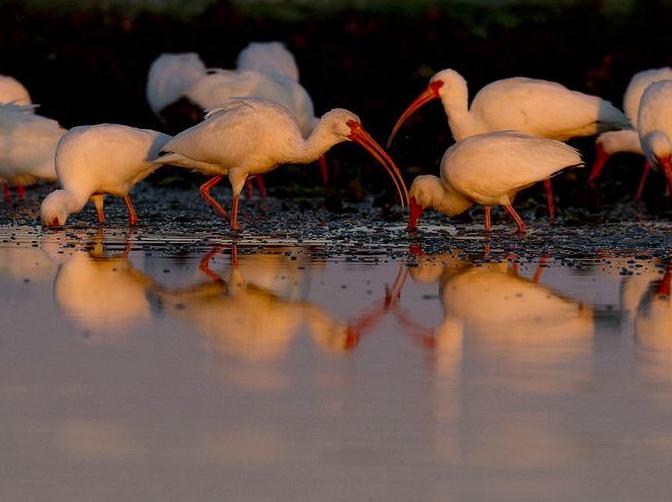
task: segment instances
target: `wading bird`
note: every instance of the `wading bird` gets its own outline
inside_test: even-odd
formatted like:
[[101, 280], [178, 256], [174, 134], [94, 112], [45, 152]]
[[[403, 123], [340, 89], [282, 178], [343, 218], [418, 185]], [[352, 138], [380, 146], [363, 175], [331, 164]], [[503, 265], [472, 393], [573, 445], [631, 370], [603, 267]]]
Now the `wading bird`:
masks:
[[10, 199], [9, 186], [16, 186], [19, 198], [23, 198], [25, 194], [24, 187], [40, 180], [56, 181], [56, 174], [54, 160], [57, 144], [65, 132], [56, 121], [39, 115], [35, 114], [33, 105], [22, 106], [13, 104], [0, 105], [0, 181], [4, 181], [3, 192], [5, 201]]
[[638, 114], [638, 132], [643, 151], [650, 164], [660, 166], [667, 179], [668, 185], [672, 191], [672, 80], [662, 80], [649, 85], [643, 93]]
[[98, 125], [75, 127], [65, 134], [59, 143], [56, 153], [56, 171], [62, 188], [54, 191], [46, 197], [41, 206], [41, 218], [44, 226], [60, 226], [65, 224], [69, 215], [81, 211], [90, 198], [96, 206], [99, 224], [104, 222], [103, 202], [105, 194], [110, 194], [124, 198], [129, 214], [129, 224], [134, 225], [138, 222], [137, 214], [132, 204], [129, 193], [133, 186], [159, 167], [160, 163], [149, 160], [155, 158], [160, 150], [171, 137], [152, 130], [138, 129], [126, 126], [113, 124], [102, 124]]
[[4, 104], [9, 103], [17, 105], [27, 105], [31, 104], [31, 98], [26, 88], [17, 80], [10, 76], [0, 75], [0, 103]]
[[[588, 182], [592, 184], [598, 179], [609, 157], [617, 153], [631, 153], [643, 155], [643, 153], [637, 132], [638, 114], [641, 98], [646, 88], [653, 82], [672, 78], [672, 68], [668, 67], [646, 70], [637, 73], [632, 77], [625, 91], [623, 101], [623, 108], [627, 118], [631, 121], [632, 129], [617, 131], [611, 131], [600, 134], [596, 139], [596, 158], [589, 177]], [[635, 197], [635, 201], [640, 199], [647, 178], [650, 170], [650, 164], [645, 161], [644, 170]]]
[[[629, 122], [623, 113], [607, 101], [597, 97], [570, 90], [558, 83], [528, 78], [509, 78], [490, 83], [478, 92], [469, 107], [467, 81], [453, 69], [445, 69], [433, 76], [428, 87], [401, 115], [394, 127], [388, 141], [388, 147], [403, 124], [413, 113], [425, 104], [435, 99], [440, 99], [448, 118], [448, 123], [455, 141], [459, 141], [473, 135], [502, 130], [513, 130], [540, 137], [564, 141], [574, 137], [593, 135], [604, 131], [629, 127]], [[545, 180], [550, 218], [554, 219], [555, 210], [551, 183]]]
[[295, 59], [293, 55], [286, 47], [283, 43], [275, 41], [273, 42], [251, 42], [240, 52], [237, 58], [236, 66], [238, 70], [246, 70], [287, 78], [299, 82], [299, 70]]
[[213, 177], [200, 187], [201, 196], [223, 217], [227, 217], [226, 211], [209, 193], [210, 189], [219, 182], [224, 175], [228, 176], [233, 190], [233, 203], [230, 223], [232, 231], [238, 229], [237, 217], [239, 197], [248, 176], [266, 173], [280, 165], [290, 163], [300, 164], [313, 162], [333, 146], [344, 141], [354, 141], [360, 144], [382, 164], [395, 183], [403, 208], [408, 198], [408, 192], [396, 165], [383, 149], [365, 132], [359, 118], [349, 111], [342, 109], [331, 110], [322, 117], [310, 136], [305, 140], [295, 117], [282, 106], [270, 101], [249, 98], [229, 100], [222, 108], [212, 111], [203, 122], [177, 135], [163, 147], [162, 151], [165, 155], [157, 159], [157, 163], [167, 163], [188, 168]]
[[449, 216], [459, 215], [475, 203], [485, 206], [485, 230], [491, 231], [490, 207], [501, 204], [516, 222], [521, 233], [526, 232], [525, 224], [511, 205], [517, 192], [538, 182], [549, 178], [564, 169], [583, 165], [579, 151], [559, 141], [535, 137], [514, 131], [499, 131], [469, 137], [451, 146], [445, 153], [441, 162], [440, 177], [425, 175], [416, 177], [410, 188], [410, 213], [408, 229], [413, 231], [425, 208], [431, 208]]

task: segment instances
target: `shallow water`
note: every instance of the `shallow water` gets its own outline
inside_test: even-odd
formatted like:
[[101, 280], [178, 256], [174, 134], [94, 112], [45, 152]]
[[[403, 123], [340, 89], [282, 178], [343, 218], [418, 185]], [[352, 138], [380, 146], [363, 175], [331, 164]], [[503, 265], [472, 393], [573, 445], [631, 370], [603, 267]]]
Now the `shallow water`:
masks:
[[247, 239], [237, 245], [178, 233], [169, 235], [87, 230], [42, 233], [34, 227], [2, 227], [0, 246], [0, 386], [0, 499], [40, 501], [257, 500], [635, 500], [667, 498], [672, 483], [672, 312], [666, 261], [644, 252], [525, 256], [477, 253], [456, 248], [429, 255], [417, 247], [390, 255], [390, 247], [358, 253], [326, 251], [323, 243]]

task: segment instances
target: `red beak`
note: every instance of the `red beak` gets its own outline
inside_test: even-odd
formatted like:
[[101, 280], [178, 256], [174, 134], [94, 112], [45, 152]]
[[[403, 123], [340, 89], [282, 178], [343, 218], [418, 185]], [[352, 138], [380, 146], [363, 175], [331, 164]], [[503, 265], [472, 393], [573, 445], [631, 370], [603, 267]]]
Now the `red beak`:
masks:
[[408, 223], [407, 228], [408, 231], [413, 231], [417, 229], [417, 223], [424, 211], [424, 208], [417, 203], [415, 197], [411, 197], [409, 201], [410, 214]]
[[609, 156], [602, 146], [598, 144], [596, 147], [596, 157], [595, 162], [592, 168], [588, 179], [588, 183], [592, 185], [594, 181], [598, 179], [605, 164]]
[[351, 130], [350, 139], [356, 142], [366, 149], [369, 153], [381, 163], [391, 177], [398, 192], [402, 209], [408, 205], [408, 190], [399, 170], [392, 159], [362, 127], [358, 122], [350, 120], [347, 123]]
[[666, 177], [670, 191], [672, 191], [672, 157], [667, 157], [662, 159], [659, 159], [659, 163]]
[[443, 82], [439, 80], [431, 82], [426, 90], [412, 102], [410, 106], [405, 110], [397, 121], [387, 141], [387, 148], [390, 148], [392, 142], [398, 131], [404, 123], [413, 113], [426, 104], [435, 99], [439, 99], [439, 89], [443, 86]]
[[47, 226], [52, 227], [57, 227], [61, 226], [58, 217], [54, 217], [54, 218], [50, 224]]

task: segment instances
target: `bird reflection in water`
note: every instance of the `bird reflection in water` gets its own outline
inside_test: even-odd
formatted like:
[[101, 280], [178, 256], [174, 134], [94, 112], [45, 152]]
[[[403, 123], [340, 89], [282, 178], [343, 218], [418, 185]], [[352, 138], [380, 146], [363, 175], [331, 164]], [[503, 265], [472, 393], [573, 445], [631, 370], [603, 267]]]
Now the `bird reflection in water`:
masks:
[[136, 327], [139, 323], [151, 320], [152, 314], [147, 293], [154, 283], [150, 278], [135, 268], [129, 260], [130, 244], [130, 234], [126, 239], [125, 250], [118, 256], [109, 256], [105, 253], [103, 231], [99, 230], [93, 240], [93, 250], [75, 250], [59, 267], [54, 280], [54, 301], [65, 316], [73, 320], [84, 329], [91, 343], [118, 343], [124, 340], [130, 327]]

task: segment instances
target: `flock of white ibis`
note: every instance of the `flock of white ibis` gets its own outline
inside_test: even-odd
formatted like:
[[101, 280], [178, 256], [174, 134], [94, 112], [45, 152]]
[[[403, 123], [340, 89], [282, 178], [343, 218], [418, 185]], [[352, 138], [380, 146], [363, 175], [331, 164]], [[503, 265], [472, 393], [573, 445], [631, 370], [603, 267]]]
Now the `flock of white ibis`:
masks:
[[[262, 175], [284, 164], [307, 164], [319, 160], [325, 184], [327, 180], [325, 153], [334, 145], [351, 140], [360, 144], [385, 168], [395, 186], [402, 208], [410, 206], [409, 229], [415, 229], [421, 213], [429, 208], [453, 217], [476, 203], [485, 207], [485, 229], [491, 231], [491, 206], [502, 205], [524, 233], [527, 227], [512, 205], [517, 192], [542, 181], [546, 187], [550, 220], [554, 218], [554, 199], [550, 179], [563, 170], [584, 165], [579, 152], [563, 142], [572, 138], [597, 134], [597, 158], [588, 181], [595, 184], [609, 155], [622, 151], [643, 154], [646, 159], [643, 176], [635, 197], [639, 198], [651, 166], [660, 167], [672, 187], [672, 67], [642, 71], [633, 77], [624, 95], [624, 113], [604, 99], [568, 89], [559, 83], [520, 77], [495, 81], [481, 89], [469, 103], [467, 82], [456, 70], [446, 69], [433, 76], [424, 92], [406, 109], [392, 129], [387, 148], [409, 116], [429, 101], [441, 99], [455, 143], [443, 155], [439, 176], [417, 176], [408, 190], [402, 175], [390, 156], [365, 130], [359, 117], [346, 109], [334, 109], [316, 119], [311, 98], [299, 82], [299, 71], [293, 56], [280, 42], [252, 43], [240, 53], [235, 70], [207, 69], [196, 53], [162, 54], [150, 67], [146, 93], [150, 107], [165, 123], [167, 110], [183, 102], [196, 124], [173, 137], [156, 131], [114, 124], [87, 125], [65, 130], [55, 121], [38, 115], [26, 89], [12, 77], [0, 77], [0, 179], [4, 180], [4, 196], [10, 198], [9, 186], [16, 186], [20, 198], [25, 186], [40, 180], [57, 181], [61, 186], [43, 200], [40, 214], [44, 226], [62, 226], [91, 199], [97, 208], [99, 222], [104, 221], [103, 198], [108, 194], [125, 198], [131, 225], [139, 219], [129, 196], [132, 187], [162, 165], [173, 165], [203, 174], [209, 178], [200, 188], [201, 196], [237, 231], [240, 193], [253, 177], [264, 194]], [[226, 175], [234, 191], [230, 215], [209, 192]]]

